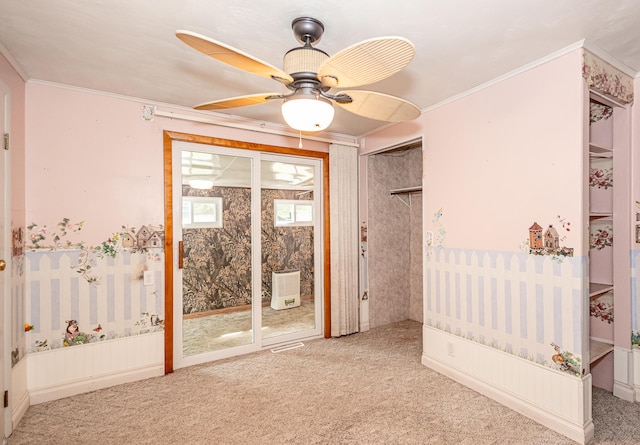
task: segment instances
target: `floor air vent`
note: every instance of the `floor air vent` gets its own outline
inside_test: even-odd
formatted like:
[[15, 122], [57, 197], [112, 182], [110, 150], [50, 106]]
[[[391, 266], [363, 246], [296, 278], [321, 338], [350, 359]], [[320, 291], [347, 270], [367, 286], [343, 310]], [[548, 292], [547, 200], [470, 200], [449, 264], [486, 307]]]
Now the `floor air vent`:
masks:
[[289, 350], [298, 348], [306, 346], [301, 342], [297, 342], [299, 343], [295, 343], [271, 349], [272, 354], [273, 353], [278, 353]]

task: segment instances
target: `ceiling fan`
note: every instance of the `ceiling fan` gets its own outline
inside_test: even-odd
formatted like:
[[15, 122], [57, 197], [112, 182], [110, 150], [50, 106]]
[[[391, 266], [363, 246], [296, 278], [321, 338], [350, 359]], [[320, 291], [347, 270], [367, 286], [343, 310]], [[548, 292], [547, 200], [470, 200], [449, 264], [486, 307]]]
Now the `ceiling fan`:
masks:
[[292, 28], [295, 36], [302, 46], [291, 49], [284, 56], [284, 64], [282, 70], [228, 45], [190, 31], [178, 30], [175, 35], [188, 45], [206, 55], [245, 71], [278, 81], [289, 90], [286, 94], [273, 92], [240, 96], [204, 103], [193, 107], [199, 110], [221, 110], [259, 104], [274, 100], [283, 100], [282, 113], [288, 125], [299, 131], [312, 132], [325, 130], [334, 118], [334, 103], [346, 110], [363, 117], [390, 122], [398, 122], [414, 119], [420, 115], [420, 108], [404, 99], [377, 92], [360, 90], [340, 90], [332, 94], [331, 89], [351, 88], [376, 82], [392, 75], [404, 68], [413, 58], [415, 51], [412, 43], [403, 37], [382, 37], [369, 39], [348, 47], [332, 56], [314, 46], [324, 33], [324, 25], [318, 20], [307, 16], [293, 19]]

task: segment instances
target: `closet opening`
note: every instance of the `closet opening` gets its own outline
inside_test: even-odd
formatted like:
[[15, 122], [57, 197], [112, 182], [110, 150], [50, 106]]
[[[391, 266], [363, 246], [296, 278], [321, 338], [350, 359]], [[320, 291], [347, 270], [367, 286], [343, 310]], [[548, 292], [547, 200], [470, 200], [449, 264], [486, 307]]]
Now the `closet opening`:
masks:
[[416, 139], [361, 157], [361, 173], [365, 180], [364, 184], [365, 191], [361, 205], [361, 251], [362, 273], [361, 283], [363, 304], [361, 312], [361, 330], [372, 328], [404, 320], [423, 321], [422, 196], [423, 191], [422, 172], [423, 162], [422, 139]]

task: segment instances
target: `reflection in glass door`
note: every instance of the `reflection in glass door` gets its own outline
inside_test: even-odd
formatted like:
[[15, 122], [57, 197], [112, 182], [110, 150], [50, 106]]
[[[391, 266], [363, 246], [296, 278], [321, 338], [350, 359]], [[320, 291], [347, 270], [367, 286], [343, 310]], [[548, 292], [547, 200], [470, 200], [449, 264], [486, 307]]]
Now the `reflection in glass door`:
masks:
[[262, 301], [262, 337], [265, 345], [272, 344], [320, 333], [321, 288], [320, 281], [315, 276], [315, 270], [322, 270], [321, 263], [316, 263], [322, 256], [314, 254], [319, 250], [320, 226], [317, 215], [321, 215], [319, 194], [320, 161], [272, 155], [263, 155], [261, 165], [261, 197], [262, 207], [261, 230]]
[[174, 239], [178, 247], [178, 269], [174, 268], [174, 355], [176, 368], [258, 350], [262, 347], [321, 335], [322, 280], [314, 276], [315, 270], [322, 270], [319, 244], [322, 237], [316, 215], [320, 215], [320, 189], [313, 178], [320, 177], [321, 161], [313, 159], [286, 157], [256, 152], [174, 141], [173, 160]]

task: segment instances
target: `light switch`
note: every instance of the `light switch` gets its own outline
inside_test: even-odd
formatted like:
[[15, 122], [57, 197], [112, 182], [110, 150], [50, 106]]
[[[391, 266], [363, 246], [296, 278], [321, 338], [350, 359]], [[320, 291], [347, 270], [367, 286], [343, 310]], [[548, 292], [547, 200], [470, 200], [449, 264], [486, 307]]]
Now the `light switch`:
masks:
[[145, 286], [153, 285], [154, 283], [154, 275], [153, 271], [149, 271], [147, 270], [143, 272], [143, 282]]

